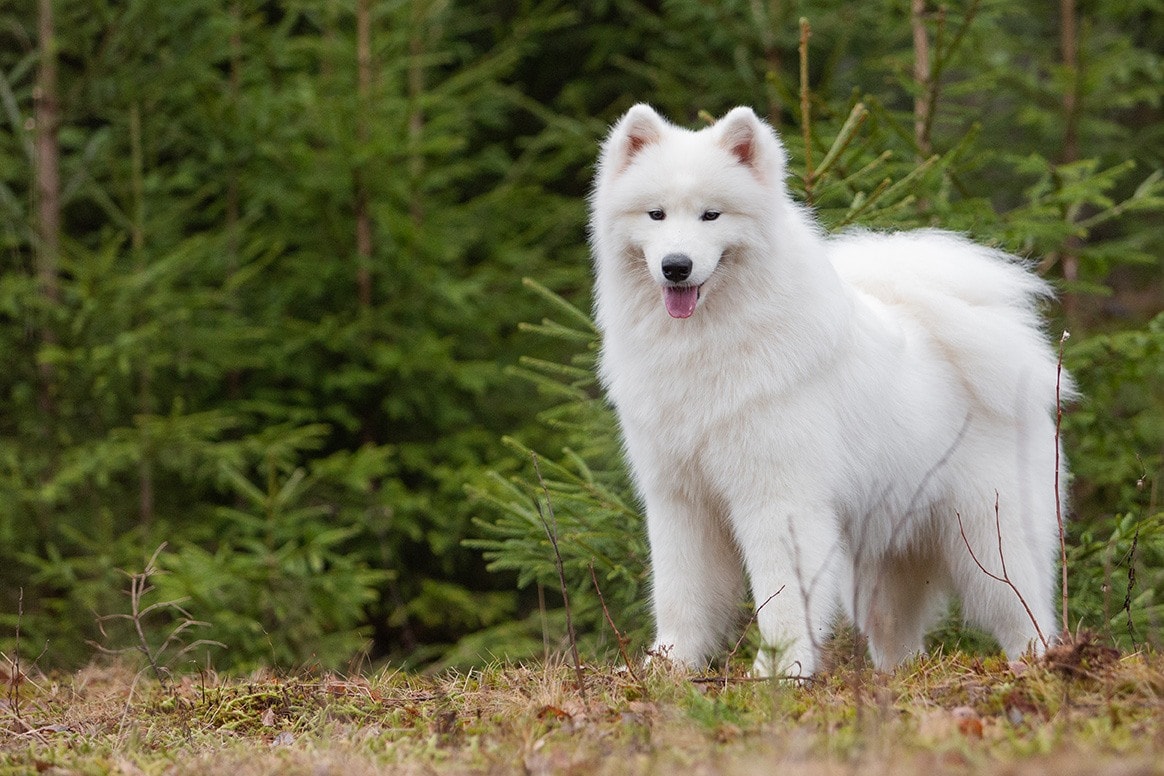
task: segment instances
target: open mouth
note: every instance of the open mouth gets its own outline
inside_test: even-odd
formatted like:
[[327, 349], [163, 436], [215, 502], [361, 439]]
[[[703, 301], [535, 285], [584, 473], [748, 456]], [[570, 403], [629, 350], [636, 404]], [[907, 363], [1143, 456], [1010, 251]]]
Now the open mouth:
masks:
[[685, 286], [681, 285], [669, 286], [663, 286], [664, 303], [670, 317], [683, 319], [692, 316], [699, 299], [701, 286], [689, 285]]

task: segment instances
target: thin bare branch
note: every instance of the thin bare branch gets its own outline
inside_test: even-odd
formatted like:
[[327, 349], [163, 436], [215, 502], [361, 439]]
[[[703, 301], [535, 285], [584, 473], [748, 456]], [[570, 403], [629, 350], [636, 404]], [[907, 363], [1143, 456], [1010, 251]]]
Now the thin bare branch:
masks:
[[928, 34], [925, 26], [926, 0], [911, 0], [910, 18], [914, 51], [914, 66], [913, 73], [917, 91], [914, 102], [915, 141], [920, 158], [926, 158], [932, 154], [932, 143], [930, 137], [931, 117], [934, 107], [933, 102], [936, 98], [932, 85], [931, 57]]
[[579, 691], [585, 692], [585, 679], [578, 652], [576, 635], [572, 618], [572, 613], [564, 570], [564, 566], [557, 539], [556, 530], [557, 525], [547, 484], [542, 476], [537, 455], [531, 452], [532, 459], [537, 479], [542, 488], [549, 516], [548, 522], [543, 512], [540, 501], [535, 501], [539, 517], [550, 541], [554, 553], [556, 569], [559, 577], [560, 589], [564, 604], [569, 642]]
[[1055, 466], [1054, 480], [1056, 513], [1061, 559], [1061, 626], [1064, 636], [1069, 632], [1068, 607], [1069, 598], [1068, 593], [1067, 560], [1065, 529], [1060, 484], [1061, 454], [1061, 426], [1063, 411], [1061, 396], [1062, 375], [1064, 344], [1071, 334], [1065, 329], [1059, 343], [1056, 384]]
[[1135, 561], [1140, 531], [1139, 526], [1137, 526], [1129, 552], [1128, 559], [1127, 587], [1123, 606], [1126, 616], [1128, 634], [1134, 649], [1136, 644], [1133, 620], [1131, 610], [1133, 590], [1136, 582]]
[[1048, 646], [1048, 640], [1044, 635], [1038, 622], [1029, 607], [1024, 597], [1010, 578], [1006, 570], [999, 514], [999, 497], [996, 491], [995, 512], [996, 532], [998, 539], [998, 548], [1002, 575], [1000, 576], [986, 569], [976, 555], [965, 533], [960, 513], [955, 511], [962, 539], [972, 559], [981, 571], [990, 578], [1009, 586], [1020, 602], [1034, 626], [1039, 639], [1045, 650]]
[[18, 601], [13, 657], [8, 660], [11, 667], [11, 672], [8, 689], [9, 707], [15, 720], [24, 727], [28, 727], [21, 717], [19, 686], [23, 678], [20, 660], [21, 636], [21, 626], [23, 615], [23, 604], [24, 592], [22, 586], [18, 590]]
[[[757, 607], [753, 611], [748, 621], [744, 626], [740, 636], [726, 658], [724, 664], [723, 680], [725, 687], [729, 679], [728, 672], [730, 664], [746, 638], [748, 632], [751, 627], [757, 620], [762, 609], [777, 596], [784, 591], [786, 585], [782, 585], [778, 590], [769, 596]], [[762, 653], [765, 645], [761, 644], [760, 649]]]
[[606, 620], [614, 633], [620, 654], [632, 678], [646, 696], [646, 687], [636, 672], [626, 650], [626, 646], [629, 640], [618, 629], [609, 611], [603, 594], [599, 585], [593, 562], [589, 562], [588, 566], [594, 588], [597, 594]]
[[811, 205], [813, 198], [812, 193], [813, 171], [811, 121], [808, 61], [808, 42], [811, 35], [811, 28], [807, 18], [801, 17], [800, 22], [799, 57], [800, 75], [800, 99], [801, 121], [804, 145], [805, 165], [804, 181], [806, 201]]

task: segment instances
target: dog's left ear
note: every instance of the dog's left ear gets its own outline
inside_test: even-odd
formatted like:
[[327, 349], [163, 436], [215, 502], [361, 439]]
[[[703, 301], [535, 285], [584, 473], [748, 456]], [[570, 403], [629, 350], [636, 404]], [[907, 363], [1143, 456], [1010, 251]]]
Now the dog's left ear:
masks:
[[[778, 147], [775, 136], [771, 129], [758, 118], [750, 107], [736, 107], [717, 122], [716, 127], [719, 132], [719, 144], [743, 165], [752, 169], [758, 176], [762, 174], [766, 165], [765, 153], [769, 148]], [[770, 160], [780, 164], [780, 158]]]

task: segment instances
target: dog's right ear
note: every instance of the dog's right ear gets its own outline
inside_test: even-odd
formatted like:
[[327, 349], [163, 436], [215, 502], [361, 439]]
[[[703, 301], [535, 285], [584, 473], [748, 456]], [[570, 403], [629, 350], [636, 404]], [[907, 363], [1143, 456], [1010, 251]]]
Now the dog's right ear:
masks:
[[665, 128], [665, 122], [648, 104], [637, 104], [629, 110], [615, 126], [606, 142], [602, 156], [602, 164], [616, 174], [626, 169], [642, 149], [659, 141]]

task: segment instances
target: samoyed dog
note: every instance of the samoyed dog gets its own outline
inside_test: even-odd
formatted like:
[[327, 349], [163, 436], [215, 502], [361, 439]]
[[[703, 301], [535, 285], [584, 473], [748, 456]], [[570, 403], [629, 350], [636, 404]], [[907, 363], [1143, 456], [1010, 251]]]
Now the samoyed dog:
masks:
[[591, 203], [591, 233], [596, 272], [596, 318], [603, 337], [599, 375], [618, 415], [635, 482], [645, 505], [653, 579], [655, 651], [690, 667], [706, 666], [738, 623], [738, 606], [749, 583], [763, 645], [754, 670], [759, 675], [810, 676], [820, 665], [820, 646], [843, 613], [865, 634], [875, 666], [887, 670], [924, 649], [924, 636], [958, 595], [966, 620], [992, 633], [1009, 656], [1044, 647], [1058, 630], [1052, 602], [1057, 564], [1057, 483], [1065, 483], [1054, 423], [1057, 389], [1071, 390], [1041, 329], [1037, 309], [1051, 289], [1012, 257], [939, 230], [827, 235], [785, 187], [786, 155], [778, 136], [748, 108], [736, 108], [713, 125], [696, 132], [672, 125], [646, 105], [635, 106], [616, 124], [602, 147]]

